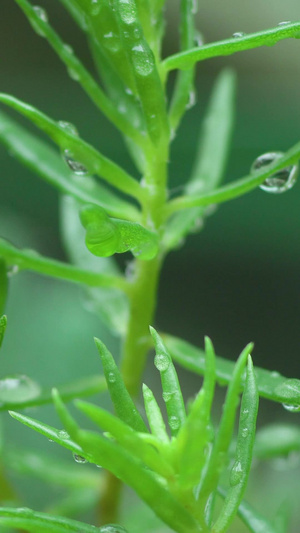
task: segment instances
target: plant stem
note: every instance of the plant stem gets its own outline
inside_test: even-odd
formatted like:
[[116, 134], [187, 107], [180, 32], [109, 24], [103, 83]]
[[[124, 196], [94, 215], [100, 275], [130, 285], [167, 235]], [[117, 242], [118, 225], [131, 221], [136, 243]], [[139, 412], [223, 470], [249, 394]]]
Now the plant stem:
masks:
[[[153, 323], [156, 305], [158, 282], [164, 256], [160, 253], [151, 261], [136, 260], [134, 264], [134, 273], [130, 287], [130, 314], [126, 336], [124, 341], [121, 365], [121, 372], [127, 389], [133, 398], [138, 395], [142, 376], [150, 343], [149, 325]], [[147, 154], [147, 161], [144, 183], [148, 198], [143, 205], [143, 224], [150, 229], [160, 232], [164, 221], [163, 215], [167, 197], [166, 183], [167, 179], [167, 144], [164, 138], [159, 146], [153, 147]], [[101, 524], [117, 522], [122, 482], [107, 471], [104, 488], [100, 504], [101, 518]]]

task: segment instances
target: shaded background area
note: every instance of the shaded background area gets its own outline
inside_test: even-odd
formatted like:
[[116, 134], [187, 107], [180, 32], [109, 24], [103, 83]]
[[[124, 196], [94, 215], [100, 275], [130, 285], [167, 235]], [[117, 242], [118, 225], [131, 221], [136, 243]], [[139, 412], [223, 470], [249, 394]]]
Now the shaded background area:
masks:
[[[300, 256], [300, 183], [289, 192], [278, 196], [258, 191], [220, 207], [206, 222], [203, 231], [189, 238], [184, 248], [170, 254], [162, 274], [156, 323], [159, 327], [202, 346], [204, 333], [213, 339], [218, 354], [234, 359], [249, 340], [255, 341], [254, 362], [259, 366], [278, 370], [288, 377], [299, 377]], [[195, 151], [195, 143], [213, 82], [222, 67], [230, 65], [236, 70], [238, 78], [236, 125], [225, 181], [230, 181], [247, 174], [254, 158], [270, 150], [285, 150], [300, 139], [300, 117], [299, 96], [300, 74], [299, 59], [300, 41], [289, 40], [276, 45], [206, 62], [198, 66], [197, 77], [198, 105], [186, 114], [172, 149], [173, 157], [170, 169], [170, 190], [176, 190], [188, 177]], [[1, 375], [18, 372], [27, 374], [45, 385], [51, 386], [101, 370], [92, 340], [94, 335], [100, 336], [117, 354], [117, 342], [86, 309], [79, 288], [26, 273], [11, 279], [11, 289], [7, 309], [9, 325], [1, 360]], [[97, 113], [78, 85], [67, 76], [65, 69], [45, 41], [35, 34], [18, 8], [11, 0], [2, 0], [0, 23], [0, 89], [31, 103], [56, 119], [74, 122], [84, 138], [100, 148], [103, 153], [134, 172], [120, 137], [101, 115]], [[0, 234], [22, 247], [31, 246], [52, 257], [65, 258], [59, 236], [58, 213], [58, 194], [8, 155], [0, 145]], [[276, 1], [272, 0], [239, 2], [232, 0], [221, 2], [203, 0], [197, 17], [199, 29], [207, 42], [228, 37], [237, 31], [251, 32], [274, 26], [282, 20], [300, 20], [298, 0]], [[84, 39], [57, 1], [39, 2], [47, 9], [51, 22], [92, 71], [92, 66]], [[178, 2], [173, 0], [168, 5], [169, 16], [165, 52], [171, 53], [177, 50]], [[262, 401], [259, 423], [276, 418], [298, 423], [298, 416], [285, 413], [280, 406]], [[298, 470], [293, 466], [294, 476], [281, 472], [281, 485], [266, 500], [266, 508], [282, 499], [282, 488], [286, 482], [295, 493]], [[273, 475], [272, 470], [257, 474], [258, 484], [254, 483], [257, 502], [266, 492], [266, 483]], [[49, 448], [49, 444], [29, 432], [18, 427], [27, 445]], [[199, 380], [183, 372], [187, 396], [199, 389]], [[150, 361], [147, 370], [147, 383], [154, 388], [158, 381]], [[37, 507], [45, 501], [38, 488], [27, 505]], [[51, 409], [46, 408], [38, 414], [44, 421], [56, 423]], [[15, 436], [15, 424], [8, 424], [8, 435]], [[295, 519], [295, 531], [299, 531], [299, 524]]]

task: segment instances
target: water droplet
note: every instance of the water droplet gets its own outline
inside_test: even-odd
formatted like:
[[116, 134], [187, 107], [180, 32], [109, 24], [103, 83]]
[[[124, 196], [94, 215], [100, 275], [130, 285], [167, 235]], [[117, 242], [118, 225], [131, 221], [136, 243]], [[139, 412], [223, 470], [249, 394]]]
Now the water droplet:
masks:
[[278, 26], [282, 26], [286, 25], [291, 24], [291, 21], [281, 21], [283, 22], [279, 22], [278, 25]]
[[243, 475], [243, 470], [240, 461], [236, 461], [233, 466], [231, 471], [230, 478], [230, 484], [231, 486], [235, 486], [241, 482]]
[[243, 428], [241, 434], [242, 437], [244, 438], [248, 437], [249, 433], [249, 432], [248, 428]]
[[15, 374], [0, 380], [0, 401], [4, 403], [11, 403], [15, 404], [30, 400], [35, 398], [39, 395], [41, 390], [39, 385], [31, 379], [25, 375]]
[[172, 393], [170, 392], [163, 392], [162, 397], [163, 399], [166, 403], [169, 402], [172, 396]]
[[65, 121], [58, 121], [58, 123], [59, 127], [68, 133], [73, 135], [75, 136], [79, 136], [77, 128], [72, 123]]
[[172, 430], [174, 430], [178, 429], [180, 425], [180, 421], [178, 417], [176, 416], [171, 416], [169, 420], [169, 425]]
[[105, 34], [104, 35], [104, 39], [103, 43], [104, 45], [110, 52], [115, 53], [119, 51], [121, 47], [121, 44], [120, 39], [118, 35], [113, 33], [114, 32], [109, 32]]
[[119, 13], [120, 17], [125, 24], [131, 24], [135, 22], [136, 20], [136, 16], [134, 3], [130, 0], [119, 0]]
[[133, 32], [133, 35], [136, 40], [137, 40], [141, 39], [142, 35], [141, 29], [138, 27], [136, 27]]
[[[39, 6], [33, 6], [33, 10], [40, 20], [46, 23], [48, 22], [48, 17], [47, 13], [44, 8], [43, 8]], [[42, 37], [45, 37], [45, 34], [43, 30], [42, 30], [37, 22], [33, 20], [31, 20], [31, 22], [32, 26], [37, 34]]]
[[[299, 165], [295, 164], [282, 169], [267, 178], [260, 186], [261, 189], [267, 192], [273, 193], [275, 194], [282, 193], [292, 188], [296, 181], [298, 172], [298, 166]], [[252, 173], [274, 162], [279, 159], [283, 156], [283, 152], [271, 152], [260, 155], [254, 162], [251, 168]]]
[[300, 404], [282, 404], [283, 408], [288, 411], [293, 413], [297, 413], [300, 412]]
[[198, 10], [198, 0], [192, 0], [192, 10], [191, 8], [192, 14], [196, 14]]
[[247, 34], [244, 32], [237, 32], [233, 33], [232, 37], [235, 38], [240, 38], [245, 36]]
[[29, 509], [31, 508], [23, 507], [19, 507], [21, 508], [17, 508], [16, 510], [18, 514], [22, 515], [22, 517], [31, 517], [33, 514], [33, 510]]
[[7, 276], [10, 278], [17, 274], [19, 271], [19, 266], [17, 265], [12, 265], [7, 268]]
[[71, 151], [67, 149], [65, 150], [64, 151], [64, 158], [67, 164], [71, 171], [80, 176], [87, 175], [88, 171], [86, 167], [80, 162], [75, 159]]
[[102, 468], [102, 466], [98, 464], [96, 464], [97, 469], [98, 468]]
[[109, 372], [108, 377], [108, 382], [111, 383], [115, 383], [116, 381], [116, 377], [114, 372]]
[[161, 372], [163, 372], [167, 370], [169, 366], [170, 362], [169, 357], [167, 354], [162, 354], [156, 354], [155, 358], [154, 359], [154, 363], [157, 369]]
[[72, 80], [77, 81], [80, 79], [79, 73], [74, 69], [70, 67], [68, 67], [67, 70], [69, 75]]
[[100, 12], [101, 6], [99, 0], [91, 0], [90, 12], [91, 16], [97, 16]]
[[197, 47], [199, 47], [203, 46], [204, 42], [203, 35], [198, 31], [196, 31], [195, 34], [195, 43]]
[[83, 457], [80, 455], [74, 453], [73, 456], [73, 457], [75, 461], [76, 462], [82, 464], [87, 463], [87, 460]]
[[243, 409], [243, 411], [241, 411], [241, 416], [240, 414], [241, 421], [243, 421], [244, 422], [247, 418], [249, 414], [249, 410], [247, 409]]
[[59, 438], [64, 439], [68, 439], [70, 438], [69, 434], [65, 431], [64, 430], [60, 430], [58, 433]]
[[73, 55], [74, 53], [73, 48], [68, 44], [64, 44], [63, 47], [64, 51], [67, 56]]
[[272, 371], [270, 374], [270, 377], [274, 378], [272, 379], [280, 377], [280, 373], [276, 371]]
[[154, 62], [153, 57], [150, 51], [142, 44], [138, 44], [132, 48], [132, 59], [134, 68], [137, 74], [141, 76], [147, 76], [151, 74], [154, 68]]

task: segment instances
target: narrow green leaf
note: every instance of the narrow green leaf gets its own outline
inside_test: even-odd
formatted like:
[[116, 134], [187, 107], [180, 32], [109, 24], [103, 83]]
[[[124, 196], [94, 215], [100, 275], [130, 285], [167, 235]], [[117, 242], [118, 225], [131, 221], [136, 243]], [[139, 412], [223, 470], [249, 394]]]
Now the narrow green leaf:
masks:
[[[7, 266], [4, 260], [3, 260], [0, 255], [0, 317], [5, 310], [6, 303], [8, 290], [8, 281], [7, 270]], [[1, 329], [0, 330], [0, 348], [1, 346], [1, 340], [2, 342], [1, 335]]]
[[[258, 388], [260, 396], [283, 404], [290, 407], [295, 413], [300, 405], [300, 380], [296, 379], [289, 379], [281, 375], [277, 372], [266, 370], [261, 368], [255, 367]], [[198, 374], [203, 375], [205, 370], [205, 354], [202, 350], [178, 338], [168, 335], [164, 335], [163, 337], [167, 347], [173, 359], [180, 365], [189, 370]], [[218, 383], [222, 386], [228, 385], [231, 381], [234, 368], [234, 363], [220, 357], [216, 357], [216, 374]]]
[[[63, 401], [67, 402], [72, 400], [75, 398], [90, 396], [95, 395], [93, 394], [104, 392], [107, 388], [105, 379], [101, 376], [97, 376], [93, 375], [68, 384], [62, 385], [57, 388]], [[3, 411], [11, 409], [24, 409], [30, 407], [35, 407], [47, 404], [52, 402], [52, 394], [50, 389], [42, 389], [40, 394], [36, 397], [31, 399], [25, 400], [21, 403], [3, 403], [0, 407], [0, 411]]]
[[80, 216], [81, 222], [86, 231], [86, 237], [85, 239], [86, 245], [90, 252], [96, 256], [103, 257], [107, 257], [117, 253], [123, 253], [130, 250], [134, 256], [142, 260], [151, 260], [157, 255], [159, 248], [159, 242], [157, 234], [147, 229], [139, 224], [109, 217], [105, 210], [94, 204], [86, 204], [80, 211]]
[[95, 342], [102, 362], [104, 373], [108, 388], [116, 413], [121, 420], [137, 431], [144, 432], [148, 432], [147, 428], [141, 416], [137, 410], [132, 399], [127, 390], [119, 370], [111, 354], [106, 347], [99, 339], [95, 338]]
[[77, 176], [69, 170], [63, 161], [61, 156], [48, 144], [29, 132], [15, 121], [2, 112], [0, 112], [0, 141], [5, 145], [9, 152], [15, 156], [19, 161], [61, 192], [70, 195], [79, 201], [87, 203], [92, 202], [105, 208], [110, 215], [131, 220], [139, 220], [139, 212], [134, 206], [119, 198], [113, 193], [107, 190], [104, 185], [97, 183], [91, 178], [78, 181]]
[[247, 485], [249, 475], [251, 466], [256, 426], [256, 421], [258, 409], [258, 399], [259, 399], [255, 376], [251, 357], [249, 354], [248, 359], [248, 365], [245, 386], [242, 398], [240, 414], [239, 426], [234, 464], [231, 471], [230, 478], [230, 487], [227, 493], [224, 504], [218, 517], [212, 529], [213, 533], [225, 533], [232, 522], [237, 512]]
[[179, 533], [200, 533], [202, 530], [195, 520], [158, 479], [157, 475], [143, 468], [137, 459], [116, 444], [92, 432], [80, 430], [77, 434], [76, 439], [78, 443], [93, 460], [96, 464], [100, 464], [135, 490], [137, 494], [141, 497], [164, 522]]
[[221, 203], [235, 198], [247, 193], [261, 185], [268, 177], [280, 170], [298, 162], [300, 158], [300, 143], [298, 143], [291, 148], [281, 157], [269, 165], [262, 167], [262, 169], [211, 192], [205, 193], [200, 196], [182, 196], [169, 201], [165, 209], [165, 216], [169, 216], [173, 213], [179, 210], [200, 206], [207, 206], [212, 204]]
[[[191, 67], [191, 69], [178, 73], [171, 103], [169, 115], [170, 121], [171, 131], [175, 132], [184, 112], [195, 103], [195, 94], [193, 85], [194, 81], [195, 69]], [[181, 44], [180, 49], [183, 51], [193, 48], [195, 44], [195, 29], [194, 25], [195, 13], [195, 0], [181, 0], [180, 7], [180, 38]]]
[[42, 513], [34, 511], [28, 508], [14, 508], [2, 507], [0, 510], [0, 521], [1, 527], [9, 526], [14, 528], [21, 529], [21, 528], [34, 533], [44, 533], [48, 532], [55, 533], [62, 533], [66, 532], [71, 533], [78, 533], [81, 531], [85, 533], [101, 533], [101, 527], [100, 529], [95, 526], [76, 521], [65, 517], [52, 516], [46, 513]]
[[[280, 533], [275, 530], [271, 523], [267, 520], [259, 513], [246, 501], [242, 501], [239, 506], [237, 513], [243, 522], [249, 529], [253, 533]], [[218, 493], [225, 499], [227, 494], [224, 488], [218, 487]]]
[[87, 402], [75, 401], [76, 406], [103, 430], [108, 432], [121, 446], [135, 457], [141, 461], [155, 472], [162, 476], [167, 478], [173, 475], [173, 471], [171, 467], [159, 454], [155, 448], [140, 437], [138, 433], [125, 423], [108, 412]]
[[76, 435], [79, 429], [79, 427], [74, 419], [71, 415], [61, 399], [57, 389], [53, 387], [52, 392], [52, 396], [55, 407], [63, 425], [67, 431], [72, 437]]
[[7, 317], [4, 315], [0, 317], [0, 348], [1, 348], [3, 341], [7, 324]]
[[166, 108], [164, 91], [156, 64], [154, 55], [147, 42], [144, 36], [142, 26], [140, 25], [136, 3], [134, 0], [130, 0], [130, 16], [126, 16], [125, 11], [129, 7], [120, 0], [114, 0], [115, 13], [120, 31], [122, 45], [130, 62], [136, 86], [143, 110], [148, 131], [150, 137], [155, 144], [159, 142], [165, 143], [169, 137], [169, 126]]
[[239, 37], [216, 42], [197, 48], [169, 56], [162, 64], [166, 72], [175, 69], [186, 69], [191, 68], [197, 62], [214, 57], [229, 55], [234, 53], [267, 45], [271, 46], [284, 39], [291, 38], [299, 38], [300, 32], [300, 22], [294, 22], [258, 32]]
[[152, 391], [143, 383], [143, 395], [146, 413], [150, 428], [153, 435], [160, 441], [164, 443], [169, 443], [169, 438], [167, 433], [166, 428], [162, 415], [161, 411], [157, 403]]
[[150, 327], [150, 332], [154, 342], [156, 354], [154, 361], [155, 365], [160, 373], [163, 392], [163, 398], [165, 402], [168, 416], [168, 420], [172, 436], [176, 436], [184, 423], [186, 418], [185, 408], [181, 390], [176, 371], [171, 358], [161, 338], [154, 328]]
[[9, 414], [15, 419], [30, 428], [45, 436], [50, 440], [57, 443], [73, 452], [78, 455], [85, 457], [89, 462], [90, 458], [85, 453], [77, 443], [70, 439], [70, 436], [63, 430], [59, 430], [29, 417], [13, 411], [9, 411]]
[[79, 162], [91, 173], [99, 176], [113, 186], [129, 195], [141, 200], [143, 197], [144, 193], [138, 182], [119, 166], [104, 156], [93, 147], [81, 139], [75, 134], [70, 132], [69, 129], [56, 122], [32, 106], [6, 94], [0, 93], [0, 102], [12, 108], [33, 122], [37, 127], [43, 131], [64, 151], [71, 154], [73, 159]]
[[41, 274], [64, 280], [95, 287], [114, 287], [126, 291], [127, 284], [125, 280], [121, 277], [100, 274], [87, 270], [80, 269], [72, 265], [44, 257], [34, 250], [19, 250], [10, 243], [0, 238], [0, 255], [6, 259], [8, 265], [17, 265], [20, 270], [30, 270], [35, 271]]
[[[84, 242], [85, 232], [80, 221], [79, 212], [81, 205], [74, 198], [65, 196], [61, 198], [60, 208], [60, 226], [64, 247], [72, 263], [81, 268], [85, 268], [91, 271], [107, 275], [120, 275], [120, 271], [114, 258], [101, 258], [93, 256], [87, 249]], [[88, 304], [89, 310], [97, 314], [114, 335], [124, 335], [127, 329], [129, 310], [129, 303], [128, 299], [124, 293], [114, 288], [107, 288], [103, 289], [99, 288], [84, 287], [85, 300]]]
[[143, 144], [143, 140], [137, 129], [133, 127], [131, 123], [122, 115], [105, 94], [91, 75], [75, 55], [72, 48], [64, 43], [46, 20], [38, 16], [38, 14], [27, 0], [16, 0], [16, 1], [25, 14], [35, 30], [41, 35], [46, 38], [59, 57], [66, 66], [71, 77], [79, 83], [94, 103], [111, 122], [121, 131], [126, 135], [131, 137], [139, 144]]
[[[234, 367], [230, 382], [228, 388], [222, 412], [222, 416], [206, 472], [201, 484], [201, 493], [204, 499], [216, 488], [223, 468], [227, 461], [227, 454], [232, 439], [234, 428], [234, 424], [239, 401], [239, 395], [241, 390], [242, 378], [248, 357], [253, 348], [253, 344], [249, 343], [244, 349], [238, 359]], [[247, 442], [252, 443], [252, 431], [251, 420], [249, 415], [249, 432], [250, 438]], [[248, 380], [251, 392], [253, 388], [252, 382], [249, 376]], [[248, 390], [245, 398], [248, 398]]]
[[207, 336], [205, 340], [206, 354], [206, 366], [203, 385], [201, 389], [192, 404], [185, 423], [182, 427], [177, 438], [177, 443], [179, 454], [180, 484], [186, 487], [192, 488], [198, 484], [203, 473], [204, 466], [208, 458], [209, 449], [212, 439], [211, 418], [210, 416], [215, 386], [215, 355], [213, 346], [210, 339]]

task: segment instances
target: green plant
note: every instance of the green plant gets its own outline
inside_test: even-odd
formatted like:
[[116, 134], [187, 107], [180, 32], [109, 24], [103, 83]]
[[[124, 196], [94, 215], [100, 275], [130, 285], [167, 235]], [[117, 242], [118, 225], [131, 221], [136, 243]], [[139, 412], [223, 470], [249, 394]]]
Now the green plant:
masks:
[[[120, 131], [140, 176], [140, 182], [81, 138], [73, 124], [53, 120], [33, 107], [9, 95], [0, 94], [0, 102], [27, 118], [58, 145], [68, 167], [51, 145], [35, 136], [1, 111], [0, 118], [0, 139], [17, 158], [62, 193], [62, 234], [71, 262], [67, 264], [44, 257], [31, 250], [20, 250], [4, 238], [0, 239], [0, 313], [5, 311], [8, 269], [29, 270], [84, 285], [91, 301], [100, 308], [101, 317], [122, 340], [122, 355], [120, 369], [103, 343], [96, 338], [105, 378], [96, 376], [52, 391], [52, 396], [25, 377], [2, 379], [0, 390], [1, 409], [22, 409], [53, 401], [65, 429], [59, 430], [11, 410], [13, 417], [73, 452], [76, 461], [94, 463], [106, 469], [100, 496], [100, 519], [103, 524], [117, 522], [122, 481], [132, 487], [162, 521], [178, 532], [226, 532], [237, 514], [251, 532], [284, 533], [285, 525], [281, 515], [274, 525], [260, 516], [243, 499], [252, 460], [259, 395], [287, 405], [290, 410], [299, 410], [300, 382], [257, 368], [254, 372], [250, 353], [253, 345], [246, 346], [235, 365], [215, 356], [212, 342], [206, 337], [204, 352], [181, 340], [149, 328], [154, 319], [158, 281], [163, 262], [168, 252], [177, 247], [206, 213], [206, 207], [235, 198], [259, 186], [273, 193], [283, 192], [293, 185], [300, 155], [300, 142], [284, 154], [270, 153], [258, 158], [250, 175], [223, 187], [218, 187], [224, 172], [232, 128], [236, 76], [227, 68], [217, 78], [204, 123], [194, 169], [182, 195], [168, 200], [168, 164], [170, 144], [185, 111], [193, 101], [194, 68], [199, 61], [264, 45], [272, 45], [282, 39], [300, 36], [300, 23], [284, 23], [272, 29], [249, 35], [239, 34], [228, 40], [196, 47], [194, 21], [195, 1], [181, 0], [180, 53], [161, 60], [161, 46], [164, 29], [163, 0], [60, 0], [86, 35], [104, 88], [93, 78], [71, 49], [55, 32], [42, 8], [33, 6], [26, 0], [15, 0], [38, 34], [47, 39], [65, 65], [73, 79], [79, 82], [96, 106]], [[122, 532], [123, 526], [107, 525], [98, 528], [69, 519], [15, 507], [2, 507], [0, 511], [0, 524], [30, 531], [85, 531]], [[154, 342], [155, 364], [160, 373], [170, 433], [166, 429], [160, 409], [150, 389], [144, 384], [143, 391], [148, 426], [135, 406], [134, 400], [139, 392], [147, 354]], [[74, 405], [102, 430], [103, 434], [81, 428], [63, 403], [108, 387], [116, 415], [77, 399]], [[299, 446], [299, 434], [292, 430], [280, 441], [280, 428], [270, 427], [256, 441], [255, 455], [262, 457], [284, 454]], [[202, 389], [186, 410], [172, 359], [191, 371], [204, 376]], [[80, 497], [89, 488], [89, 502], [94, 503], [99, 491], [97, 475], [76, 474], [63, 466], [63, 474], [76, 504], [76, 486]], [[216, 381], [229, 386], [219, 427], [215, 430], [211, 421], [211, 409]], [[129, 251], [135, 257], [126, 273], [120, 272], [111, 256]], [[171, 97], [167, 103], [166, 84], [170, 70], [179, 70]], [[239, 398], [243, 389], [238, 434], [234, 441], [234, 426]], [[0, 346], [4, 336], [7, 321], [4, 315], [0, 323]], [[8, 486], [3, 478], [6, 500], [11, 499]], [[219, 496], [225, 500], [220, 508], [214, 504]], [[41, 459], [40, 469], [48, 463]], [[56, 475], [59, 467], [52, 465]]]

